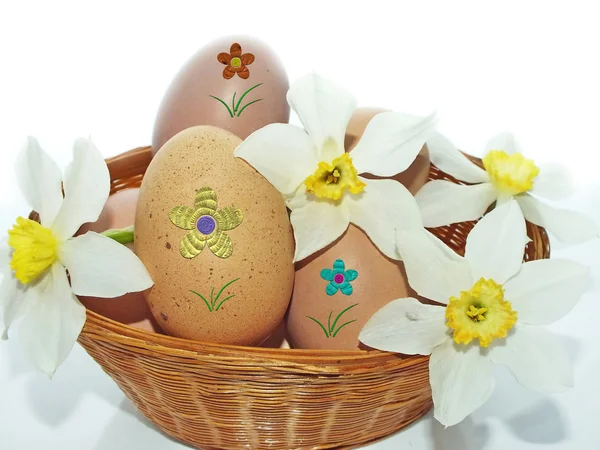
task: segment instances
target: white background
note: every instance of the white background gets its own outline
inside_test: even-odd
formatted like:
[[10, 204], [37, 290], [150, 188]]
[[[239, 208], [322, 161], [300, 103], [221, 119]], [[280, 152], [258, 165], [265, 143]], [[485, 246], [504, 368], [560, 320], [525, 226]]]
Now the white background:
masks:
[[[438, 110], [441, 130], [466, 151], [481, 155], [485, 141], [495, 132], [507, 129], [517, 133], [527, 156], [539, 162], [556, 161], [569, 165], [580, 185], [582, 192], [565, 204], [569, 207], [587, 212], [600, 222], [597, 156], [600, 151], [597, 131], [600, 125], [599, 14], [593, 2], [381, 1], [342, 2], [308, 1], [197, 1], [189, 2], [73, 2], [2, 2], [0, 8], [0, 230], [8, 229], [17, 215], [29, 213], [16, 188], [11, 165], [27, 134], [36, 135], [47, 150], [64, 165], [70, 160], [72, 140], [79, 136], [90, 136], [107, 157], [150, 142], [154, 116], [165, 88], [183, 62], [209, 39], [233, 33], [247, 33], [264, 39], [280, 54], [292, 80], [312, 70], [334, 78], [354, 92], [363, 106], [379, 106], [417, 114]], [[597, 281], [571, 315], [552, 326], [571, 351], [576, 375], [576, 387], [564, 394], [546, 398], [521, 388], [505, 371], [499, 370], [497, 392], [483, 408], [460, 425], [444, 431], [429, 415], [398, 435], [368, 447], [374, 449], [474, 450], [541, 449], [596, 450], [600, 448], [600, 311]], [[0, 450], [169, 450], [185, 448], [161, 434], [139, 414], [112, 381], [78, 345], [52, 381], [33, 371], [20, 351], [17, 338], [0, 345]], [[553, 241], [553, 256], [565, 256], [590, 265], [595, 280], [600, 276], [599, 241], [566, 249]]]

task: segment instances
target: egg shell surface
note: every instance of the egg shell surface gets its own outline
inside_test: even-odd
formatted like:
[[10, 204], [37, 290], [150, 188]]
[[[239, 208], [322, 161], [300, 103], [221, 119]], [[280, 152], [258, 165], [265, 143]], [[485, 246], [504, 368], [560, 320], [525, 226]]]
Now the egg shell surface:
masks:
[[[200, 126], [187, 129], [169, 140], [157, 154], [149, 166], [142, 183], [135, 222], [135, 250], [156, 283], [145, 295], [151, 310], [163, 329], [173, 336], [202, 341], [241, 345], [259, 344], [273, 332], [282, 320], [290, 300], [294, 276], [293, 256], [294, 248], [293, 236], [284, 202], [278, 191], [253, 168], [242, 159], [234, 158], [233, 153], [242, 140], [232, 134], [216, 127]], [[182, 212], [178, 227], [172, 219], [174, 210]]]
[[279, 58], [269, 46], [256, 38], [240, 36], [228, 36], [214, 41], [201, 48], [179, 71], [165, 93], [155, 120], [152, 144], [154, 154], [159, 150], [166, 141], [184, 129], [199, 125], [213, 125], [229, 131], [243, 139], [253, 132], [271, 123], [288, 123], [290, 111], [286, 98], [289, 82], [284, 68]]

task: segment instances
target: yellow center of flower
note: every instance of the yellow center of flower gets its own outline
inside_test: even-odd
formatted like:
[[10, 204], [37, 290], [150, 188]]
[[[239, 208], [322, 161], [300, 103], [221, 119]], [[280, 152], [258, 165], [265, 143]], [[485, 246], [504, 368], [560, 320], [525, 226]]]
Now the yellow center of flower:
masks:
[[447, 326], [453, 330], [453, 339], [458, 344], [468, 344], [474, 339], [478, 339], [480, 346], [487, 347], [496, 338], [504, 338], [517, 321], [517, 314], [512, 308], [510, 302], [504, 300], [504, 291], [501, 285], [490, 279], [480, 278], [469, 291], [461, 291], [460, 298], [451, 296], [446, 312]]
[[237, 68], [241, 66], [242, 64], [242, 62], [240, 58], [239, 57], [235, 57], [231, 59], [230, 64], [233, 68]]
[[527, 159], [520, 153], [514, 153], [510, 155], [501, 150], [490, 150], [483, 159], [483, 164], [490, 177], [492, 184], [501, 192], [509, 196], [514, 196], [529, 191], [533, 186], [534, 180], [539, 173], [539, 169], [532, 160]]
[[366, 184], [359, 179], [357, 171], [353, 165], [352, 160], [348, 154], [345, 153], [330, 163], [324, 162], [320, 162], [316, 171], [304, 181], [307, 191], [315, 195], [320, 198], [326, 198], [334, 200], [339, 200], [342, 196], [345, 189], [348, 188], [351, 193], [358, 194], [364, 190]]
[[18, 217], [15, 224], [12, 229], [8, 231], [9, 236], [8, 243], [14, 250], [10, 264], [11, 269], [15, 271], [15, 276], [22, 284], [27, 284], [33, 281], [53, 264], [56, 260], [58, 256], [58, 241], [53, 235], [51, 230], [32, 220]]

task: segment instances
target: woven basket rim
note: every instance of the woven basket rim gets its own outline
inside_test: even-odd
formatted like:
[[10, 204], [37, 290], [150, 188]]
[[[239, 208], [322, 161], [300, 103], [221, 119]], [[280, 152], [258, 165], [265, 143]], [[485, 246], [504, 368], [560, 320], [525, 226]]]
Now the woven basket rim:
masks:
[[[372, 367], [374, 363], [406, 366], [423, 363], [430, 356], [414, 355], [405, 355], [377, 350], [336, 350], [314, 349], [288, 349], [230, 345], [184, 339], [143, 330], [110, 319], [88, 309], [83, 334], [93, 335], [97, 340], [114, 342], [119, 341], [126, 345], [195, 360], [201, 355], [211, 355], [216, 357], [246, 360], [251, 356], [253, 361], [257, 360], [277, 362], [296, 363], [303, 366], [308, 363], [319, 365], [343, 366], [347, 364], [358, 367], [362, 364], [367, 364]], [[145, 145], [107, 159], [107, 163], [125, 159], [133, 156], [150, 158], [151, 147]], [[549, 258], [549, 247], [548, 236], [543, 228], [535, 226], [539, 236], [539, 243], [542, 247], [538, 252], [541, 258]], [[471, 161], [482, 166], [481, 159], [471, 155], [465, 154]], [[120, 180], [113, 180], [113, 184], [118, 184]], [[467, 184], [456, 180], [460, 184]]]
[[92, 311], [88, 310], [86, 324], [84, 330], [87, 335], [93, 335], [98, 341], [120, 342], [128, 346], [141, 348], [183, 358], [197, 359], [199, 355], [209, 355], [220, 359], [225, 358], [236, 360], [246, 360], [250, 358], [255, 363], [281, 362], [287, 365], [295, 363], [303, 367], [310, 365], [323, 366], [336, 366], [343, 370], [343, 366], [378, 365], [399, 365], [403, 367], [421, 363], [430, 357], [419, 355], [403, 355], [377, 350], [332, 350], [310, 349], [288, 349], [230, 345], [190, 340], [152, 332], [135, 328], [105, 317]]

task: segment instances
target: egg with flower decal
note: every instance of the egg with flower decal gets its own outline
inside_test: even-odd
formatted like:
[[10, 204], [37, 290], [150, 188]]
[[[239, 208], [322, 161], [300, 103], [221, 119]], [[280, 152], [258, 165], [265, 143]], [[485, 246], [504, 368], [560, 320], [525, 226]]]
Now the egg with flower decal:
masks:
[[253, 132], [271, 123], [288, 123], [290, 111], [286, 98], [289, 83], [285, 70], [279, 58], [268, 45], [255, 38], [244, 36], [228, 36], [209, 43], [198, 51], [182, 68], [171, 83], [164, 96], [155, 120], [152, 143], [153, 153], [157, 152], [167, 140], [184, 129], [199, 125], [213, 125], [229, 131], [243, 139]]
[[253, 168], [242, 160], [234, 158], [233, 151], [242, 141], [229, 132], [215, 127], [201, 126], [187, 129], [170, 139], [155, 156], [147, 170], [141, 187], [135, 222], [135, 250], [156, 283], [146, 294], [146, 299], [154, 316], [165, 331], [174, 336], [208, 342], [242, 345], [259, 344], [275, 330], [282, 320], [290, 301], [294, 276], [293, 256], [294, 244], [292, 232], [284, 202], [277, 190]]
[[293, 296], [287, 320], [288, 339], [293, 347], [311, 349], [329, 349], [350, 350], [359, 348], [358, 334], [370, 317], [389, 302], [397, 298], [416, 296], [408, 284], [403, 263], [389, 258], [382, 254], [361, 229], [351, 224], [346, 232], [335, 242], [297, 264]]
[[[351, 350], [361, 347], [358, 335], [371, 316], [393, 299], [408, 297], [420, 298], [409, 286], [403, 262], [386, 257], [360, 228], [351, 223], [346, 232], [337, 240], [324, 249], [297, 263], [293, 296], [287, 319], [288, 338], [292, 346], [297, 348]], [[425, 145], [414, 161], [406, 171], [391, 177], [406, 186], [413, 195], [426, 183], [429, 173], [430, 163], [428, 149]], [[345, 148], [350, 155], [365, 131], [371, 119], [384, 110], [377, 108], [357, 108], [353, 114], [346, 129]], [[380, 178], [366, 174], [366, 178]]]

